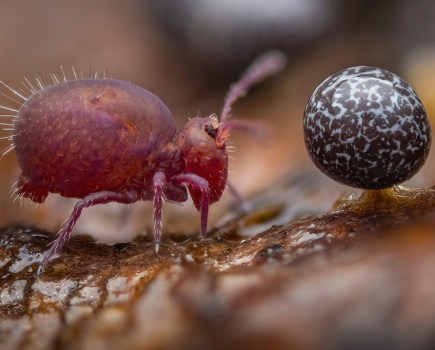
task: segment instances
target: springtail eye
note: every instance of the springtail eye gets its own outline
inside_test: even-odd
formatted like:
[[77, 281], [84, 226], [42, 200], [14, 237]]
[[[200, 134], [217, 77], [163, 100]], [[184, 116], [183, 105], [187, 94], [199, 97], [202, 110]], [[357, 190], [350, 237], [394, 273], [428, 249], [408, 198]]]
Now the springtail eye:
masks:
[[210, 124], [206, 124], [204, 128], [204, 129], [208, 135], [212, 137], [213, 138], [217, 137], [216, 136], [216, 131], [212, 125]]

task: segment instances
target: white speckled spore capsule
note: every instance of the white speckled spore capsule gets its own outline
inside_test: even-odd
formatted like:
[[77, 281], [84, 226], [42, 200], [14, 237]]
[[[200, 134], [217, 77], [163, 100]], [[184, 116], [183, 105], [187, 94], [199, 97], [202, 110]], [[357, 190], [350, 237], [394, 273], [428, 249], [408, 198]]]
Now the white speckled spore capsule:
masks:
[[400, 77], [388, 71], [379, 68], [359, 66], [342, 70], [330, 76], [318, 86], [310, 98], [305, 109], [303, 121], [306, 147], [312, 160], [321, 171], [339, 183], [363, 189], [381, 189], [393, 186], [409, 179], [423, 166], [429, 151], [431, 140], [431, 131], [424, 107], [416, 92]]

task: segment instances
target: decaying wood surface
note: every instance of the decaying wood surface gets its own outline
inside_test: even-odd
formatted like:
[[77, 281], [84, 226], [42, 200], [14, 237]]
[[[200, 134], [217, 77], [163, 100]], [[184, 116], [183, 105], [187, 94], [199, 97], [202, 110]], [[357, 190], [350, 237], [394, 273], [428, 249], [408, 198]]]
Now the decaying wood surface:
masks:
[[109, 245], [96, 242], [87, 236], [75, 235], [62, 254], [50, 264], [39, 278], [34, 275], [47, 244], [53, 240], [52, 234], [31, 228], [9, 227], [0, 231], [0, 349], [230, 349], [253, 348], [296, 349], [400, 348], [409, 349], [435, 346], [433, 331], [435, 327], [435, 236], [433, 230], [435, 218], [432, 214], [435, 203], [434, 190], [405, 192], [398, 202], [375, 198], [373, 202], [342, 201], [334, 211], [273, 226], [251, 237], [241, 237], [236, 234], [237, 226], [262, 221], [268, 224], [273, 216], [282, 215], [285, 207], [254, 208], [247, 214], [224, 223], [206, 239], [200, 240], [196, 237], [167, 236], [157, 256], [150, 240], [144, 238], [131, 243]]

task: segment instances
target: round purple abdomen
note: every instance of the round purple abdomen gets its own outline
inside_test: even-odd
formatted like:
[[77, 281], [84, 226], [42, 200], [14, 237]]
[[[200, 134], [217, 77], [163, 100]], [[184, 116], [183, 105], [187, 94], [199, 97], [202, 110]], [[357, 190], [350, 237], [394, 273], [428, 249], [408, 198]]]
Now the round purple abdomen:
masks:
[[47, 87], [35, 93], [24, 102], [15, 120], [13, 142], [22, 172], [18, 182], [18, 192], [38, 202], [42, 202], [49, 192], [58, 193], [63, 196], [81, 198], [91, 193], [101, 191], [122, 191], [139, 184], [142, 190], [149, 186], [155, 167], [165, 168], [160, 150], [171, 141], [176, 132], [175, 123], [168, 109], [160, 99], [148, 91], [127, 82], [109, 79], [84, 79], [65, 82]]
[[369, 189], [378, 189], [387, 188], [400, 183], [410, 178], [423, 166], [429, 151], [431, 140], [431, 131], [424, 107], [416, 92], [402, 79], [393, 73], [379, 68], [360, 66], [340, 71], [330, 76], [317, 87], [307, 103], [303, 119], [306, 147], [312, 160], [321, 171], [338, 182], [354, 187]]

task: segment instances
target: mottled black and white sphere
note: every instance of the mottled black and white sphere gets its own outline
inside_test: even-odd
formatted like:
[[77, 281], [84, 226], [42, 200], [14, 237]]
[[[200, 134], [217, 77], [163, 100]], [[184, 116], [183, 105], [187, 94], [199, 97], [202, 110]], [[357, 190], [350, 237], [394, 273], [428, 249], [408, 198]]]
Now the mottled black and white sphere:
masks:
[[321, 171], [339, 183], [363, 189], [381, 189], [393, 186], [409, 179], [422, 167], [428, 155], [431, 141], [431, 131], [424, 106], [415, 91], [400, 77], [388, 71], [379, 68], [359, 66], [342, 70], [330, 76], [318, 86], [310, 98], [305, 109], [303, 121], [306, 147], [312, 160]]

